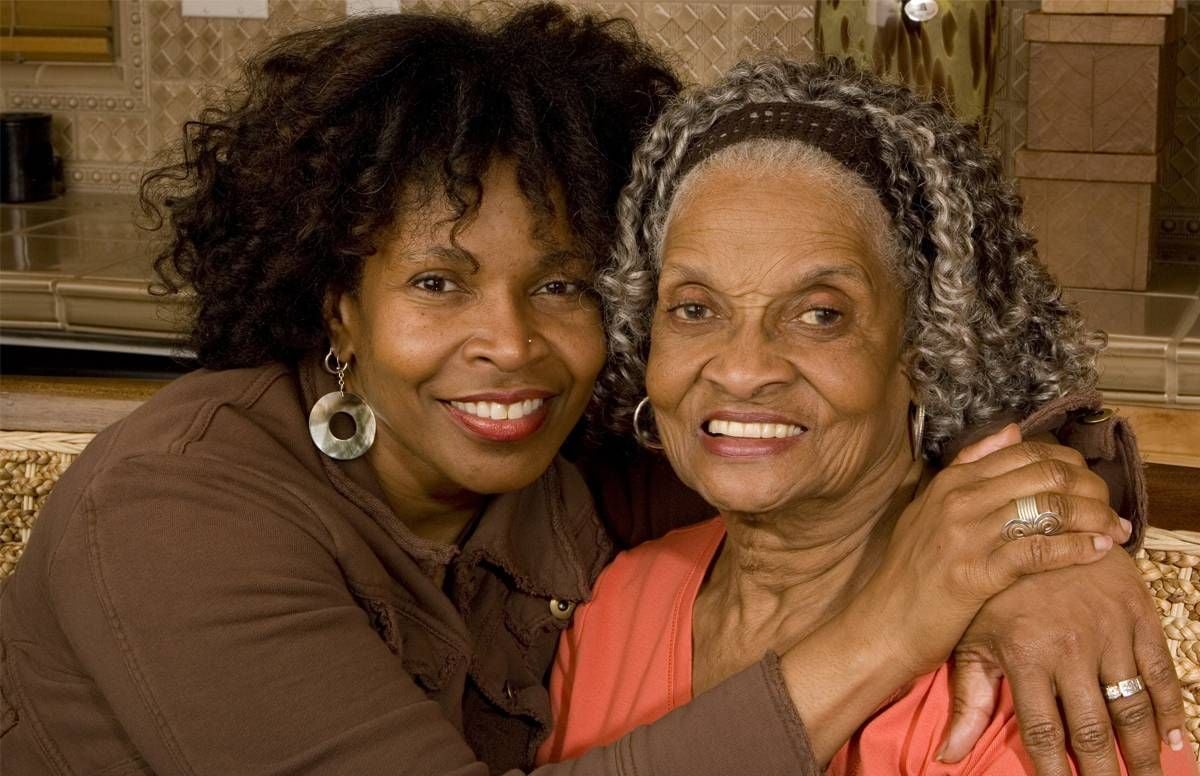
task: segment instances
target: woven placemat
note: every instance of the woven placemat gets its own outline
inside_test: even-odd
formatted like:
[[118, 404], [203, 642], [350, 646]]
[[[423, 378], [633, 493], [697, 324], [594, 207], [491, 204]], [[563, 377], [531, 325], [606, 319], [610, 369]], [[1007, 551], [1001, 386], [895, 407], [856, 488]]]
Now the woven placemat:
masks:
[[1143, 547], [1136, 555], [1135, 559], [1159, 609], [1165, 635], [1181, 683], [1186, 720], [1185, 727], [1194, 754], [1200, 762], [1200, 588], [1200, 532], [1182, 531], [1167, 531], [1151, 527], [1147, 533]]
[[6, 578], [14, 570], [37, 515], [57, 480], [95, 435], [90, 434], [42, 433], [0, 431], [0, 579]]

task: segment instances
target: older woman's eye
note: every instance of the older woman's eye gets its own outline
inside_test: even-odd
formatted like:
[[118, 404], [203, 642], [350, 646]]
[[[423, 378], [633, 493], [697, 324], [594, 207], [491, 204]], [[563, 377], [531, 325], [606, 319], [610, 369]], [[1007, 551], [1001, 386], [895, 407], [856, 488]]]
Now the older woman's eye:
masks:
[[410, 285], [431, 294], [441, 294], [461, 290], [460, 286], [450, 279], [440, 275], [422, 275], [412, 281]]
[[715, 313], [704, 304], [692, 302], [687, 302], [671, 307], [668, 311], [674, 316], [680, 319], [694, 321], [702, 320], [714, 317]]
[[831, 326], [836, 324], [842, 319], [843, 315], [840, 311], [830, 308], [819, 308], [810, 309], [805, 311], [799, 316], [799, 320], [803, 323], [814, 326]]

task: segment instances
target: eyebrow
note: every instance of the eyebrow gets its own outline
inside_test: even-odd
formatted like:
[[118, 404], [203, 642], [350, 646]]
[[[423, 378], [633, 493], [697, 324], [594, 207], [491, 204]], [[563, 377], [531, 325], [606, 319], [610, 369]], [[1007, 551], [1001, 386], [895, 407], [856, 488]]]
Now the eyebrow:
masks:
[[[870, 288], [874, 288], [871, 280], [862, 269], [854, 264], [824, 264], [809, 268], [795, 277], [794, 287], [811, 285], [827, 279], [842, 277], [857, 281]], [[702, 268], [688, 265], [680, 266], [676, 265], [663, 270], [662, 276], [676, 276], [679, 281], [687, 283], [693, 282], [708, 286], [714, 286], [712, 277]]]
[[[470, 252], [460, 247], [454, 246], [433, 246], [423, 255], [417, 252], [405, 253], [401, 259], [407, 262], [423, 262], [428, 255], [447, 262], [467, 265], [473, 275], [481, 269], [481, 262]], [[563, 249], [550, 251], [538, 257], [537, 262], [540, 271], [562, 269], [574, 263], [586, 263], [586, 259], [577, 252]]]
[[[429, 249], [428, 253], [442, 260], [458, 264], [465, 264], [470, 267], [470, 273], [478, 272], [480, 268], [480, 262], [469, 252], [457, 246], [436, 246]], [[424, 258], [417, 254], [410, 254], [405, 258], [410, 261], [420, 261]]]
[[576, 251], [563, 249], [551, 251], [539, 257], [538, 262], [539, 269], [546, 270], [556, 270], [563, 269], [574, 264], [590, 264], [585, 257]]

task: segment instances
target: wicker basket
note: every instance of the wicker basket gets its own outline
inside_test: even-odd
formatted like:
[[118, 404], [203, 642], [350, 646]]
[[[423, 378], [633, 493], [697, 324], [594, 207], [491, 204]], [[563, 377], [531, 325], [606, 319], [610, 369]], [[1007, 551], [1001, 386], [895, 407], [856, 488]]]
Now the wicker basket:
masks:
[[1182, 531], [1167, 531], [1150, 527], [1141, 550], [1136, 554], [1135, 560], [1159, 608], [1167, 643], [1181, 683], [1186, 720], [1185, 727], [1194, 754], [1200, 763], [1200, 588], [1200, 532]]
[[0, 579], [6, 578], [14, 570], [37, 514], [57, 480], [95, 435], [88, 434], [13, 432], [0, 431]]
[[[1194, 752], [1200, 759], [1200, 588], [1200, 533], [1149, 528], [1144, 547], [1136, 556], [1136, 561], [1159, 607], [1169, 649], [1174, 659], [1183, 690], [1187, 734]], [[12, 573], [38, 512], [56, 481], [95, 435], [91, 434], [0, 432], [0, 581]]]

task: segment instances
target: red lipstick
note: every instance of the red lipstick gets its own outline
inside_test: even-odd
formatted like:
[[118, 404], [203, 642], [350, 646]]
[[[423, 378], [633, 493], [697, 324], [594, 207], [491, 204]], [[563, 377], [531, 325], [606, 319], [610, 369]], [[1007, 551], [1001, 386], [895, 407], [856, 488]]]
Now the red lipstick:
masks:
[[[554, 396], [550, 392], [538, 390], [522, 390], [505, 392], [482, 392], [442, 402], [452, 419], [472, 436], [493, 442], [513, 442], [522, 440], [534, 434], [547, 419], [549, 402]], [[482, 417], [487, 413], [473, 412], [479, 405], [504, 405], [509, 408], [522, 403], [527, 406], [522, 408], [520, 417], [508, 418]]]

